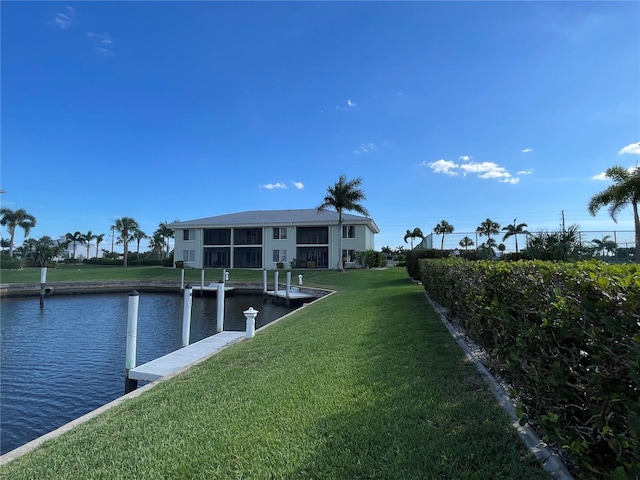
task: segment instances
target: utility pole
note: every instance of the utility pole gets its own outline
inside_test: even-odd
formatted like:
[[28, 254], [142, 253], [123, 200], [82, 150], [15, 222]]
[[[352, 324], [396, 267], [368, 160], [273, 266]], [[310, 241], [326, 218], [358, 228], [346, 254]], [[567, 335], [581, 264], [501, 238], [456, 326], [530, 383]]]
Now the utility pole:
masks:
[[562, 221], [562, 228], [563, 234], [565, 231], [565, 219], [564, 210], [561, 211]]

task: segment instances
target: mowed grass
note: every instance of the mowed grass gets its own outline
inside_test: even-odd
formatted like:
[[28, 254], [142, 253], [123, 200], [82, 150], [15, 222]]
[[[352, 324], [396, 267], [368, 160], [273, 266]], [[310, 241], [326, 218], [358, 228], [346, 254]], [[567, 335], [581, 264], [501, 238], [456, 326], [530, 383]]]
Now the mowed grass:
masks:
[[472, 364], [468, 361], [425, 300], [423, 288], [410, 282], [404, 269], [395, 269], [336, 272], [308, 271], [315, 285], [338, 289], [338, 293], [311, 305], [258, 333], [255, 338], [234, 346], [136, 398], [131, 399], [0, 469], [0, 477], [15, 479], [49, 478], [224, 479], [532, 479], [550, 478], [526, 450]]

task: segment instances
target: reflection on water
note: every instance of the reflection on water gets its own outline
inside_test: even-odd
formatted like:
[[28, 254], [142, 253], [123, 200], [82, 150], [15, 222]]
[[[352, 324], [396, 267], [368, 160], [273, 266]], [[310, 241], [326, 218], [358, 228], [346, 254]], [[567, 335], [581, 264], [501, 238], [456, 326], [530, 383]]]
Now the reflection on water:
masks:
[[[0, 403], [1, 455], [123, 395], [128, 294], [102, 294], [48, 297], [41, 310], [38, 298], [10, 298], [1, 300]], [[147, 294], [140, 294], [137, 345], [137, 365], [142, 364], [180, 348], [182, 333], [183, 297], [177, 294]], [[257, 329], [294, 309], [264, 301], [261, 295], [227, 295], [225, 302], [225, 330], [243, 331], [247, 322], [242, 312], [252, 306], [260, 312], [256, 320]], [[190, 343], [215, 334], [217, 309], [215, 297], [200, 297], [195, 294], [193, 299]]]

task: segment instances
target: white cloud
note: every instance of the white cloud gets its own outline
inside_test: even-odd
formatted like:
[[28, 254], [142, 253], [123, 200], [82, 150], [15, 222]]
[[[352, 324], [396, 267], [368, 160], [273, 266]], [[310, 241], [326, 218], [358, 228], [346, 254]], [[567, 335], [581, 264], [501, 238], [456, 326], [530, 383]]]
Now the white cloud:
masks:
[[274, 184], [272, 183], [261, 185], [260, 188], [269, 189], [267, 190], [280, 189], [285, 189], [287, 188], [286, 184], [285, 184], [281, 182], [278, 182]]
[[291, 182], [294, 186], [296, 189], [300, 190], [304, 189], [304, 184], [301, 182], [297, 182], [291, 181]]
[[[419, 166], [427, 166], [432, 169], [435, 173], [445, 174], [451, 176], [457, 176], [460, 172], [464, 176], [471, 174], [475, 174], [479, 178], [487, 180], [496, 180], [502, 183], [516, 184], [520, 181], [519, 177], [513, 175], [507, 171], [505, 167], [500, 166], [494, 162], [472, 162], [470, 156], [462, 156], [458, 158], [465, 163], [458, 164], [453, 161], [442, 159], [435, 162], [422, 162]], [[530, 174], [534, 171], [531, 169], [519, 172], [519, 174]]]
[[517, 174], [518, 175], [524, 175], [533, 174], [534, 170], [530, 168], [530, 169], [518, 171]]
[[378, 148], [374, 143], [369, 142], [367, 143], [362, 143], [357, 149], [353, 151], [354, 154], [367, 153]]
[[356, 105], [357, 104], [349, 99], [348, 99], [346, 103], [346, 106], [338, 106], [337, 105], [336, 110], [341, 111], [346, 111], [351, 109], [355, 107]]
[[533, 149], [531, 148], [525, 148], [521, 150], [521, 153], [529, 153], [533, 151]]
[[75, 23], [76, 13], [74, 9], [70, 6], [66, 6], [64, 13], [57, 13], [52, 23], [58, 28], [63, 30], [71, 27]]
[[[446, 174], [451, 176], [455, 176], [458, 174], [456, 170], [459, 166], [454, 162], [441, 159], [439, 161], [433, 162], [427, 164], [435, 173], [439, 173]], [[424, 161], [422, 165], [426, 163]]]
[[100, 33], [88, 32], [87, 35], [88, 37], [96, 40], [96, 45], [95, 50], [98, 55], [105, 57], [111, 57], [116, 55], [110, 48], [113, 42], [109, 34], [105, 33]]
[[618, 153], [619, 155], [626, 154], [633, 154], [640, 155], [640, 143], [633, 143], [628, 145], [621, 149]]

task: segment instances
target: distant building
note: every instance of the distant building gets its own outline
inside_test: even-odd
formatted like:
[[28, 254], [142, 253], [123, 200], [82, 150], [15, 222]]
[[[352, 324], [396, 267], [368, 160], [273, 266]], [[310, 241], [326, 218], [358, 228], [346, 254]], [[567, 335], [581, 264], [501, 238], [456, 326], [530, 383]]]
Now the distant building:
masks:
[[[56, 259], [59, 261], [64, 259], [68, 259], [73, 258], [74, 243], [75, 243], [76, 255], [76, 260], [81, 261], [87, 258], [87, 243], [82, 244], [79, 242], [69, 242], [66, 247], [63, 257]], [[89, 242], [89, 258], [103, 258], [103, 253], [100, 247], [96, 253], [96, 244]], [[55, 241], [60, 245], [67, 243], [66, 237], [61, 237]], [[100, 245], [103, 245], [102, 241]]]
[[333, 211], [318, 212], [314, 209], [250, 211], [172, 223], [167, 226], [175, 230], [175, 252], [174, 261], [184, 261], [185, 266], [197, 268], [276, 268], [278, 262], [282, 262], [286, 268], [295, 259], [298, 266], [312, 261], [316, 268], [336, 268], [339, 260], [339, 235], [342, 235], [342, 256], [345, 263], [354, 261], [356, 252], [375, 248], [374, 237], [380, 230], [371, 218], [343, 213], [343, 228], [338, 232], [338, 213]]

